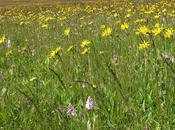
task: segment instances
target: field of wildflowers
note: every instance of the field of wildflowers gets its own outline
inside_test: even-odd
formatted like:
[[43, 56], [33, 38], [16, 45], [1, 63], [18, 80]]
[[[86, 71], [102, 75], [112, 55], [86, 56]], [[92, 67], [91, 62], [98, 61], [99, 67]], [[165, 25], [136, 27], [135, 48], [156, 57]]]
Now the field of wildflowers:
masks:
[[55, 4], [47, 5], [13, 6], [0, 8], [0, 130], [95, 130], [115, 130], [120, 129], [135, 130], [139, 129], [148, 130], [171, 130], [175, 129], [175, 39], [174, 35], [175, 23], [175, 1], [163, 0], [142, 1], [130, 0], [116, 0], [112, 1], [103, 1], [96, 3], [91, 3]]

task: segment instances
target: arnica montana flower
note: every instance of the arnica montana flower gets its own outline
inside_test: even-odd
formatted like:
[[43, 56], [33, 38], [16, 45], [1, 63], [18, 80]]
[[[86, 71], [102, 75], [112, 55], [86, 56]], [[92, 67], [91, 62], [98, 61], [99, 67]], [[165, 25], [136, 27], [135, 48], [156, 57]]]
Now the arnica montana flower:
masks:
[[124, 23], [122, 24], [121, 25], [121, 29], [124, 30], [128, 29], [129, 27], [128, 23]]
[[53, 58], [63, 49], [60, 47], [57, 47], [55, 50], [51, 51], [50, 55], [49, 53], [49, 58]]
[[71, 28], [69, 27], [64, 30], [64, 35], [67, 36], [71, 33], [70, 32]]
[[70, 104], [69, 104], [67, 108], [67, 115], [70, 116], [75, 116], [76, 115], [76, 111], [74, 107]]
[[164, 35], [165, 38], [171, 38], [171, 35], [172, 37], [174, 32], [173, 28], [169, 28], [165, 30]]
[[91, 43], [92, 42], [88, 40], [84, 40], [80, 43], [82, 44], [80, 45], [82, 48], [89, 47]]
[[87, 99], [86, 103], [86, 107], [88, 110], [92, 110], [94, 107], [94, 103], [93, 99], [89, 96]]
[[14, 54], [13, 53], [12, 50], [8, 50], [6, 53], [6, 56], [10, 56]]
[[41, 27], [44, 28], [48, 28], [48, 24], [42, 24]]
[[161, 27], [157, 27], [153, 29], [152, 28], [152, 33], [155, 37], [156, 36], [161, 33], [161, 31], [164, 29]]
[[147, 36], [149, 32], [150, 34], [150, 30], [147, 26], [143, 26], [138, 29], [138, 32], [135, 33], [138, 34], [142, 34], [146, 36], [146, 34]]
[[84, 48], [84, 50], [80, 53], [83, 55], [89, 52], [90, 51], [90, 47], [88, 47]]
[[112, 33], [112, 28], [108, 27], [107, 28], [103, 30], [102, 35], [103, 37], [110, 36]]
[[3, 36], [0, 36], [0, 44], [3, 44], [4, 43], [6, 39], [5, 35], [1, 35]]
[[149, 42], [148, 42], [144, 40], [143, 43], [139, 44], [139, 48], [140, 50], [143, 49], [147, 49], [149, 46], [150, 45]]

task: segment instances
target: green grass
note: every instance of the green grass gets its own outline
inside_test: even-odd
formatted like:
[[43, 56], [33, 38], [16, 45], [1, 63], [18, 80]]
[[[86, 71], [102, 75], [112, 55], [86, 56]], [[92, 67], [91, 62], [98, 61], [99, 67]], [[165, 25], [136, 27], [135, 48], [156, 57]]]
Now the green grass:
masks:
[[[142, 5], [133, 2], [133, 6], [128, 4], [128, 1], [120, 2], [116, 1], [109, 6], [108, 3], [90, 4], [88, 8], [86, 4], [76, 5], [54, 5], [46, 7], [39, 6], [19, 7], [8, 9], [1, 9], [0, 14], [0, 37], [5, 33], [6, 39], [0, 46], [0, 78], [0, 108], [0, 129], [6, 130], [16, 129], [35, 130], [56, 130], [60, 129], [71, 130], [82, 130], [87, 129], [88, 123], [92, 130], [96, 130], [137, 129], [162, 129], [168, 130], [175, 129], [175, 71], [175, 63], [171, 61], [174, 57], [175, 47], [174, 36], [167, 38], [164, 37], [165, 29], [172, 27], [174, 30], [174, 17], [169, 16], [175, 6], [174, 2], [169, 3], [165, 1], [156, 3], [154, 2], [148, 4], [148, 9], [152, 9], [152, 5], [156, 5], [155, 10], [150, 14], [144, 13], [146, 9], [142, 10]], [[140, 26], [147, 25], [152, 30], [157, 22], [163, 25], [164, 30], [159, 35], [155, 36], [151, 33], [146, 36], [138, 35], [135, 33]], [[87, 54], [82, 55], [81, 42], [86, 39], [91, 41], [90, 50]], [[95, 103], [93, 110], [86, 110], [85, 105], [88, 96], [92, 97]], [[112, 28], [112, 34], [106, 37], [102, 37], [102, 32], [101, 25]], [[77, 116], [67, 116], [66, 111], [69, 104], [71, 104], [75, 107]], [[49, 58], [50, 52], [58, 47], [63, 48], [55, 58]], [[150, 45], [147, 49], [139, 50], [139, 45], [143, 40], [148, 41]], [[125, 22], [129, 24], [128, 30], [121, 30], [120, 25]], [[64, 36], [64, 30], [68, 27], [72, 28], [69, 36]], [[145, 18], [147, 22], [135, 23], [136, 19]], [[7, 40], [10, 39], [12, 44], [11, 48], [7, 48]], [[67, 49], [74, 44], [74, 50], [67, 52]], [[161, 16], [158, 20], [153, 18], [160, 12]], [[41, 28], [43, 23], [48, 24], [47, 28]], [[10, 49], [14, 53], [10, 55], [6, 54]], [[59, 20], [64, 16], [68, 17], [63, 21]], [[46, 22], [47, 17], [52, 17], [53, 19]], [[166, 13], [161, 12], [164, 8], [168, 9]], [[128, 18], [124, 17], [128, 13], [132, 15]], [[115, 11], [120, 16], [114, 17]], [[166, 52], [168, 57], [164, 58]], [[126, 11], [131, 8], [131, 12]]]

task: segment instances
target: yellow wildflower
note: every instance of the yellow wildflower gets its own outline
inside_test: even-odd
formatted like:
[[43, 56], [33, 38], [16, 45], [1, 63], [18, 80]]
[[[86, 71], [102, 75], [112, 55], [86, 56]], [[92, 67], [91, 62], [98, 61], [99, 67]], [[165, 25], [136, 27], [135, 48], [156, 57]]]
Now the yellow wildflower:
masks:
[[8, 50], [6, 53], [6, 57], [7, 56], [13, 55], [13, 54], [12, 50]]
[[169, 28], [165, 30], [164, 35], [165, 38], [171, 38], [169, 37], [173, 36], [174, 31], [173, 28]]
[[144, 35], [147, 35], [150, 31], [150, 30], [147, 26], [143, 26], [138, 29], [138, 32], [136, 32], [136, 34], [140, 34], [140, 33]]
[[18, 24], [21, 26], [25, 23], [22, 21]]
[[91, 43], [91, 41], [87, 40], [83, 40], [80, 46], [83, 47], [81, 48], [88, 47]]
[[66, 20], [67, 17], [65, 16], [63, 16], [58, 19], [61, 21], [62, 21]]
[[155, 36], [159, 34], [160, 34], [163, 29], [162, 26], [161, 28], [159, 24], [156, 24], [154, 29], [152, 31], [153, 35]]
[[143, 49], [147, 49], [149, 46], [150, 45], [149, 42], [148, 42], [144, 40], [143, 43], [139, 44], [139, 48], [140, 50]]
[[47, 28], [48, 26], [48, 24], [42, 24], [41, 27], [43, 28]]
[[124, 30], [129, 28], [129, 27], [128, 23], [124, 23], [122, 24], [121, 25], [121, 29]]
[[57, 54], [58, 56], [58, 53], [63, 49], [61, 47], [57, 47], [56, 49], [50, 52], [49, 57], [50, 58], [54, 58]]
[[69, 27], [64, 30], [64, 35], [68, 36], [70, 33], [71, 28]]
[[91, 47], [88, 47], [84, 48], [84, 50], [80, 53], [83, 55], [89, 52], [90, 48]]
[[54, 19], [54, 18], [50, 16], [46, 18], [45, 21], [47, 22]]
[[5, 35], [2, 35], [0, 38], [0, 44], [3, 44], [4, 43], [6, 39]]
[[116, 13], [115, 12], [113, 16], [115, 17], [120, 16]]
[[112, 29], [109, 27], [107, 27], [104, 31], [103, 29], [102, 36], [104, 36], [102, 37], [109, 36], [112, 34]]

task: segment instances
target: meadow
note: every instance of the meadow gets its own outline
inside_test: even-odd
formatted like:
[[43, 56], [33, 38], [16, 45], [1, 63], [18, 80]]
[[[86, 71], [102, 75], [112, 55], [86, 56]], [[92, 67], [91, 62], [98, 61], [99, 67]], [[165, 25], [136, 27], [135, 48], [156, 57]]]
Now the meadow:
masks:
[[0, 130], [119, 130], [171, 130], [175, 129], [175, 39], [174, 35], [175, 23], [175, 1], [163, 0], [142, 1], [128, 0], [112, 0], [110, 1], [86, 2], [77, 2], [66, 4], [44, 4], [28, 5], [8, 6], [0, 8]]

